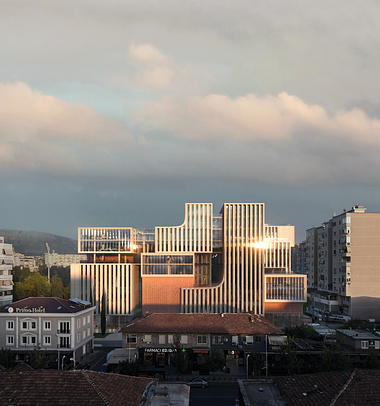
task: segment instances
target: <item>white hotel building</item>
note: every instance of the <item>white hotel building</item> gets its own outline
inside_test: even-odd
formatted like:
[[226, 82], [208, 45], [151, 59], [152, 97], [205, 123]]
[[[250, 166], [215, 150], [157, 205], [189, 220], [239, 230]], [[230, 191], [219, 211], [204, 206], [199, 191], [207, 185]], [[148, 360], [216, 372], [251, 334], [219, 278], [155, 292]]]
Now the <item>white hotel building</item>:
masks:
[[224, 204], [219, 214], [214, 214], [212, 203], [193, 203], [185, 205], [185, 217], [182, 225], [171, 227], [158, 227], [154, 229], [112, 228], [78, 228], [78, 254], [88, 254], [86, 263], [71, 264], [71, 283], [72, 295], [86, 300], [95, 299], [96, 313], [100, 315], [102, 295], [105, 294], [109, 325], [119, 325], [138, 314], [163, 313], [235, 313], [248, 312], [264, 316], [281, 326], [301, 320], [303, 304], [306, 300], [306, 275], [291, 274], [291, 248], [294, 244], [294, 226], [268, 226], [265, 220], [265, 205], [261, 203], [242, 203]]
[[72, 358], [75, 363], [80, 361], [81, 357], [93, 351], [93, 322], [94, 308], [90, 303], [75, 299], [68, 300], [52, 297], [31, 297], [0, 307], [0, 348], [9, 349], [16, 355], [16, 359], [23, 359], [37, 348], [41, 349], [46, 355], [51, 354], [51, 360], [62, 359], [65, 355], [66, 361]]

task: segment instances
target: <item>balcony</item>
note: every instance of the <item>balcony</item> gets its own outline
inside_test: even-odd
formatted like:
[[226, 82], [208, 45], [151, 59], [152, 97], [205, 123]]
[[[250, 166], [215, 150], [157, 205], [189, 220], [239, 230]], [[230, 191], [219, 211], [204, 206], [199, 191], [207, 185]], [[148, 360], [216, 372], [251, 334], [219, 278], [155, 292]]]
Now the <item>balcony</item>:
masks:
[[71, 330], [69, 329], [58, 329], [57, 332], [57, 334], [70, 334], [71, 332]]
[[58, 349], [70, 349], [71, 347], [70, 343], [58, 343], [57, 346]]

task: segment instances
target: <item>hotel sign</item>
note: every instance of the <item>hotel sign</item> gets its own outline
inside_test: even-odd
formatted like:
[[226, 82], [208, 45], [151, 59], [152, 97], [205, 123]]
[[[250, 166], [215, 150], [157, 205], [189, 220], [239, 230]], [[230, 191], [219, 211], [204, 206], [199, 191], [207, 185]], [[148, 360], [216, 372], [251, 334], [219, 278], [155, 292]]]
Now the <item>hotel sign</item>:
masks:
[[38, 307], [30, 308], [21, 308], [15, 307], [17, 308], [10, 307], [8, 308], [8, 312], [11, 313], [15, 312], [18, 313], [45, 313], [46, 311], [46, 309], [42, 306]]

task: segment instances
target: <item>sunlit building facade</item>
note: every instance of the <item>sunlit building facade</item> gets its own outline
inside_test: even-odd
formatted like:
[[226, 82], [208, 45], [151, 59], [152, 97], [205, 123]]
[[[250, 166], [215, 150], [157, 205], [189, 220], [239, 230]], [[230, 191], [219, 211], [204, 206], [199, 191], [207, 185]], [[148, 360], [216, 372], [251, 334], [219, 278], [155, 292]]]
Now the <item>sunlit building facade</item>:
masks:
[[0, 237], [0, 307], [10, 303], [13, 301], [13, 277], [12, 272], [14, 260], [13, 259], [14, 253], [12, 244], [8, 244], [4, 242], [4, 237]]
[[185, 205], [185, 215], [183, 224], [171, 227], [157, 227], [153, 229], [109, 228], [78, 228], [78, 249], [80, 254], [88, 254], [86, 263], [71, 265], [71, 281], [72, 295], [88, 300], [92, 297], [99, 315], [103, 293], [106, 297], [107, 314], [122, 322], [125, 316], [133, 317], [138, 314], [165, 313], [234, 313], [249, 312], [267, 317], [279, 325], [293, 323], [301, 317], [303, 304], [306, 299], [306, 276], [291, 273], [291, 248], [294, 244], [294, 226], [268, 226], [265, 221], [265, 205], [261, 203], [224, 204], [219, 214], [213, 214], [213, 205], [209, 203], [190, 203]]
[[332, 218], [324, 222], [321, 226], [308, 229], [306, 233], [306, 266], [308, 274], [309, 290], [315, 316], [327, 317], [333, 314], [341, 314], [360, 319], [380, 319], [380, 253], [380, 213], [368, 213], [362, 205], [357, 205], [339, 214], [334, 213]]

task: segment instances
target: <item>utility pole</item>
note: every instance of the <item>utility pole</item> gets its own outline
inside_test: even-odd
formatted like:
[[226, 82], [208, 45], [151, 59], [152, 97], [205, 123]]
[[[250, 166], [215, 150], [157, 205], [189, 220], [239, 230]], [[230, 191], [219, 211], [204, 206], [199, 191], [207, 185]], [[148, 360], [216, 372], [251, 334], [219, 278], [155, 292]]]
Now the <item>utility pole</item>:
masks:
[[48, 275], [48, 280], [50, 283], [50, 275], [51, 263], [50, 252], [50, 248], [47, 242], [45, 243], [47, 250], [47, 259]]

